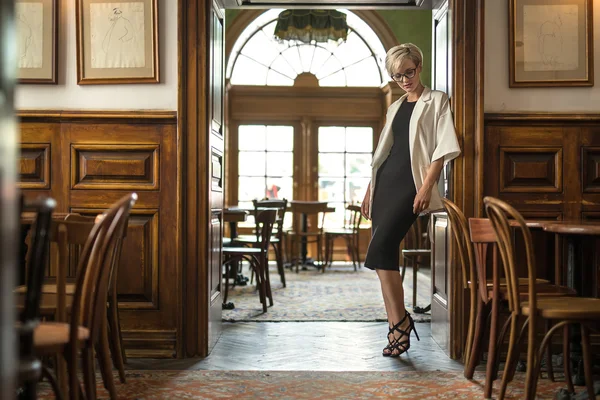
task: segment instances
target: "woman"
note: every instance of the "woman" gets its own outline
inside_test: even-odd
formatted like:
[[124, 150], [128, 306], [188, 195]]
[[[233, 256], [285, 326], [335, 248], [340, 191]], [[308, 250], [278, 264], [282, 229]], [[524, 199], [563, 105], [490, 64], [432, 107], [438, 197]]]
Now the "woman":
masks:
[[437, 188], [437, 182], [444, 164], [460, 154], [460, 148], [457, 140], [448, 98], [445, 93], [424, 87], [420, 81], [423, 62], [421, 49], [409, 43], [393, 47], [387, 53], [386, 68], [391, 77], [406, 93], [388, 108], [386, 123], [372, 160], [372, 178], [362, 204], [362, 213], [365, 218], [372, 219], [372, 236], [365, 262], [365, 267], [376, 270], [381, 284], [389, 325], [388, 344], [383, 351], [383, 355], [396, 357], [408, 350], [410, 346], [410, 334], [413, 330], [418, 338], [413, 319], [405, 309], [402, 279], [399, 273], [399, 245], [419, 214], [443, 208]]

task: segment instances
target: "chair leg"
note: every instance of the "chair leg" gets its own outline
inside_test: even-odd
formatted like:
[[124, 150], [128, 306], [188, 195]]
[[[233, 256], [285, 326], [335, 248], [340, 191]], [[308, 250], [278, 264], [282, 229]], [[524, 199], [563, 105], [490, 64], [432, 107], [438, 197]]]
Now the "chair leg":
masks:
[[283, 254], [282, 243], [280, 240], [279, 244], [272, 244], [274, 249], [276, 258], [277, 266], [283, 288], [286, 288], [285, 271], [283, 259]]
[[96, 400], [96, 381], [95, 376], [94, 365], [93, 348], [89, 347], [85, 347], [82, 351], [82, 369], [84, 381], [85, 396], [86, 400]]
[[110, 351], [109, 345], [106, 318], [100, 331], [100, 337], [96, 347], [97, 349], [97, 355], [101, 372], [103, 378], [104, 386], [109, 392], [111, 399], [117, 399], [117, 394], [112, 371], [112, 365], [109, 353]]
[[108, 315], [108, 319], [110, 335], [110, 341], [115, 352], [111, 352], [114, 366], [116, 367], [119, 373], [120, 382], [124, 384], [126, 381], [124, 367], [126, 360], [125, 350], [123, 344], [122, 334], [120, 324], [118, 305], [116, 294], [111, 292], [109, 300]]
[[583, 323], [580, 325], [581, 333], [581, 338], [583, 354], [584, 371], [587, 390], [588, 398], [593, 400], [595, 397], [594, 385], [592, 371], [592, 351], [590, 343], [590, 338], [589, 329]]
[[270, 277], [268, 265], [268, 257], [266, 257], [264, 261], [266, 262], [263, 266], [262, 264], [262, 269], [264, 273], [263, 280], [263, 284], [265, 287], [265, 294], [269, 301], [269, 305], [273, 307], [273, 301], [272, 290], [270, 282]]
[[518, 318], [516, 314], [512, 314], [510, 318], [511, 319], [510, 330], [509, 344], [508, 351], [504, 372], [502, 378], [501, 387], [499, 396], [499, 400], [505, 399], [504, 398], [509, 380], [508, 379], [510, 374], [508, 372], [510, 368], [516, 368], [516, 363], [514, 359], [519, 357], [518, 351], [519, 347], [517, 343], [518, 337]]
[[511, 326], [511, 322], [514, 317], [511, 313], [507, 319], [504, 324], [500, 332], [496, 345], [496, 362], [494, 368], [494, 380], [498, 379], [498, 375], [500, 360], [500, 353], [503, 342], [504, 343], [509, 326]]
[[496, 296], [492, 301], [491, 312], [491, 321], [489, 338], [488, 355], [486, 370], [486, 376], [484, 390], [484, 397], [487, 399], [491, 398], [494, 376], [494, 369], [496, 361], [496, 346], [498, 331], [498, 310], [499, 302]]
[[[546, 353], [546, 357], [547, 371], [549, 380], [553, 382], [555, 381], [553, 368], [552, 363], [552, 351], [551, 346], [550, 344], [547, 348]], [[552, 321], [548, 319], [545, 323], [546, 327], [546, 334], [550, 330], [552, 322]]]
[[261, 264], [256, 257], [252, 256], [249, 260], [251, 268], [255, 271], [256, 275], [257, 287], [259, 294], [259, 299], [262, 304], [263, 312], [267, 312], [267, 304], [265, 290], [264, 279], [264, 275], [261, 270]]
[[473, 338], [473, 340], [467, 367], [464, 374], [467, 379], [473, 379], [475, 368], [479, 363], [481, 356], [483, 338], [485, 331], [486, 317], [485, 317], [488, 306], [478, 297], [477, 314], [475, 321], [475, 328]]
[[417, 280], [419, 261], [419, 257], [416, 257], [416, 258], [412, 260], [413, 270], [413, 309], [418, 306], [417, 305]]
[[[539, 374], [540, 362], [539, 358], [536, 357], [537, 339], [536, 334], [536, 327], [537, 321], [533, 314], [529, 316], [528, 334], [527, 339], [528, 339], [527, 348], [527, 366], [525, 386], [526, 400], [534, 400], [536, 392], [537, 380]], [[537, 358], [537, 365], [536, 362], [536, 358]]]
[[570, 342], [569, 327], [567, 324], [563, 329], [563, 367], [565, 378], [567, 385], [569, 393], [571, 394], [575, 392], [573, 383], [571, 367], [570, 350]]
[[57, 381], [54, 377], [50, 372], [47, 367], [43, 366], [42, 367], [42, 377], [48, 379], [49, 382], [54, 392], [56, 400], [62, 400], [63, 398], [63, 393], [60, 388]]

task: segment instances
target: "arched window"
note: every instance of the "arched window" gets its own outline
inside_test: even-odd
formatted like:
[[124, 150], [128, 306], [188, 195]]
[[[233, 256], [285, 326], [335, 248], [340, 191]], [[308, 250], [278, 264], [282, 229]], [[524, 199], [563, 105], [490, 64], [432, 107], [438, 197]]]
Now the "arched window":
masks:
[[262, 14], [246, 27], [233, 47], [227, 68], [227, 77], [233, 85], [249, 85], [292, 86], [297, 76], [303, 73], [310, 73], [316, 76], [320, 86], [358, 86], [377, 87], [386, 81], [384, 65], [385, 49], [376, 34], [364, 21], [355, 14], [347, 10], [340, 10], [346, 13], [349, 30], [347, 41], [340, 44], [318, 43], [313, 42], [309, 44], [280, 42], [274, 38], [274, 31], [278, 16], [282, 9], [272, 9]]

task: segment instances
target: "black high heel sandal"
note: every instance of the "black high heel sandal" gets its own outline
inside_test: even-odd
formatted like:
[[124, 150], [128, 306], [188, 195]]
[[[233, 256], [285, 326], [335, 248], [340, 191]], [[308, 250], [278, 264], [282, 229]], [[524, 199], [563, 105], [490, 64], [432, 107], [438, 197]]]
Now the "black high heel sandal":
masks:
[[[389, 343], [383, 350], [382, 355], [388, 357], [398, 357], [409, 350], [410, 346], [410, 333], [414, 332], [418, 342], [420, 339], [414, 325], [414, 321], [407, 311], [403, 319], [399, 322], [389, 329], [388, 338]], [[399, 328], [408, 317], [409, 325], [406, 331]], [[399, 337], [395, 337], [395, 332], [397, 332], [401, 335]], [[399, 351], [396, 354], [395, 351]]]

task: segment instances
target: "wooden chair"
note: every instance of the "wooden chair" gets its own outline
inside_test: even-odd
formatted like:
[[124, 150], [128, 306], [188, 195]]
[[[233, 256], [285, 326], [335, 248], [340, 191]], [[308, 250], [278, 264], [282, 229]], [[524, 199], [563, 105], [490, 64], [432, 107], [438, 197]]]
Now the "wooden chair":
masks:
[[[94, 225], [81, 252], [72, 303], [70, 321], [66, 323], [62, 322], [44, 322], [37, 327], [34, 334], [34, 346], [36, 353], [41, 356], [49, 356], [56, 355], [66, 360], [68, 369], [70, 398], [75, 399], [83, 393], [77, 375], [77, 359], [80, 350], [81, 352], [85, 393], [85, 398], [93, 400], [96, 396], [96, 389], [93, 352], [95, 348], [98, 355], [99, 363], [104, 383], [112, 398], [117, 398], [112, 374], [107, 331], [107, 303], [111, 269], [118, 251], [118, 238], [122, 237], [131, 209], [138, 196], [134, 193], [124, 197], [116, 203], [105, 213], [104, 218]], [[75, 235], [77, 229], [70, 229]]]
[[[42, 299], [41, 303], [42, 313], [46, 318], [54, 316], [56, 321], [62, 322], [66, 320], [66, 311], [70, 310], [75, 290], [75, 283], [66, 283], [66, 268], [69, 251], [68, 246], [82, 247], [86, 242], [87, 238], [97, 219], [103, 216], [91, 217], [84, 216], [77, 214], [70, 214], [65, 217], [65, 222], [58, 223], [66, 228], [66, 242], [58, 246], [60, 265], [57, 271], [57, 284], [44, 284], [42, 288]], [[117, 287], [118, 270], [123, 242], [126, 235], [126, 228], [117, 239], [117, 252], [111, 267], [107, 309], [108, 335], [113, 363], [119, 374], [119, 378], [122, 383], [126, 383], [124, 367], [126, 360], [125, 350], [123, 344], [118, 310]], [[25, 288], [20, 286], [15, 292], [22, 293]], [[55, 235], [52, 235], [53, 241], [59, 238]]]
[[468, 330], [463, 355], [465, 377], [472, 379], [472, 372], [469, 377], [468, 369], [470, 365], [470, 361], [475, 333], [476, 319], [476, 308], [478, 304], [477, 291], [477, 280], [473, 248], [469, 240], [467, 222], [466, 218], [458, 206], [446, 198], [441, 198], [451, 224], [451, 230], [458, 252], [458, 256], [460, 263], [463, 280], [463, 287], [469, 290], [470, 306]]
[[[288, 239], [289, 247], [290, 251], [289, 258], [292, 264], [296, 266], [296, 272], [299, 272], [299, 264], [305, 262], [305, 256], [303, 247], [315, 242], [317, 249], [317, 262], [323, 261], [323, 243], [324, 231], [323, 226], [326, 213], [330, 210], [327, 202], [307, 201], [291, 201], [291, 208], [293, 215], [293, 230], [286, 231], [285, 235]], [[310, 220], [314, 217], [317, 221], [316, 226], [311, 226]]]
[[223, 305], [227, 302], [229, 286], [228, 279], [232, 266], [244, 260], [248, 261], [252, 270], [256, 273], [256, 279], [259, 296], [263, 308], [263, 312], [267, 312], [267, 303], [266, 298], [268, 297], [270, 306], [274, 305], [273, 304], [268, 267], [268, 252], [274, 224], [277, 217], [278, 209], [262, 209], [255, 216], [259, 229], [261, 241], [260, 246], [254, 247], [227, 247], [223, 248], [223, 254], [225, 258], [223, 265], [226, 267], [225, 276], [225, 294], [223, 300]]
[[[583, 353], [584, 368], [588, 398], [595, 399], [592, 371], [592, 356], [590, 342], [589, 324], [596, 323], [600, 320], [600, 299], [592, 298], [573, 297], [566, 301], [560, 298], [539, 296], [536, 275], [535, 253], [530, 231], [520, 213], [510, 205], [496, 198], [484, 197], [485, 208], [497, 237], [498, 246], [503, 263], [506, 277], [508, 303], [512, 318], [511, 325], [509, 350], [500, 393], [500, 400], [504, 395], [508, 382], [513, 376], [517, 361], [520, 339], [517, 334], [519, 317], [527, 317], [527, 367], [525, 389], [526, 399], [535, 399], [537, 381], [541, 367], [542, 356], [551, 342], [552, 335], [559, 329], [563, 328], [563, 348], [565, 375], [569, 392], [574, 393], [570, 370], [568, 325], [573, 324], [580, 324]], [[517, 274], [514, 245], [511, 236], [511, 223], [508, 218], [515, 220], [513, 226], [522, 233], [525, 249], [529, 285], [527, 299], [523, 299], [522, 291]], [[537, 319], [557, 322], [545, 335], [540, 345], [537, 345]]]
[[24, 306], [19, 316], [17, 327], [19, 342], [19, 373], [18, 378], [22, 391], [20, 398], [27, 399], [36, 399], [36, 386], [42, 375], [48, 378], [56, 394], [60, 397], [60, 391], [55, 380], [42, 365], [39, 355], [35, 351], [34, 335], [40, 320], [39, 303], [40, 305], [41, 292], [48, 256], [50, 232], [50, 227], [52, 220], [52, 216], [56, 203], [53, 199], [47, 198], [25, 203], [21, 197], [21, 210], [33, 211], [37, 213], [33, 229], [32, 244], [29, 254], [26, 276], [26, 288]]
[[[284, 240], [284, 221], [288, 203], [287, 199], [265, 199], [261, 200], [253, 200], [254, 212], [256, 216], [260, 209], [267, 208], [272, 208], [277, 209], [277, 217], [274, 225], [273, 232], [270, 243], [274, 250], [276, 259], [278, 272], [284, 289], [286, 286], [284, 266], [284, 250], [283, 246]], [[259, 233], [260, 230], [257, 222], [254, 235], [241, 235], [234, 239], [232, 245], [240, 244], [245, 245], [259, 245], [261, 241]]]
[[[501, 306], [508, 301], [508, 291], [506, 278], [501, 278], [498, 266], [498, 249], [496, 236], [490, 220], [485, 218], [469, 218], [469, 230], [470, 240], [474, 248], [478, 291], [480, 295], [478, 299], [476, 323], [472, 347], [470, 354], [466, 376], [469, 380], [473, 377], [474, 371], [481, 358], [483, 338], [485, 334], [486, 321], [490, 318], [489, 342], [484, 395], [488, 399], [492, 392], [493, 380], [497, 379], [499, 363], [499, 352], [511, 320], [510, 316], [506, 321], [503, 327], [499, 330], [499, 314]], [[563, 297], [576, 295], [575, 291], [569, 288], [552, 284], [547, 279], [535, 278], [538, 294], [547, 297]], [[487, 269], [487, 262], [490, 246], [492, 247], [492, 272], [499, 274], [495, 277], [488, 278]], [[529, 284], [528, 278], [519, 278], [517, 283], [523, 290], [522, 297], [526, 297], [528, 292], [527, 288]], [[548, 359], [549, 377], [553, 377], [551, 358], [552, 354], [548, 353]], [[498, 285], [494, 289], [494, 281]], [[493, 296], [495, 291], [498, 296]]]
[[[359, 228], [362, 217], [360, 207], [356, 205], [348, 205], [346, 208], [346, 216], [343, 227], [336, 229], [324, 229], [325, 241], [325, 265], [331, 267], [333, 256], [333, 246], [336, 238], [341, 238], [345, 239], [347, 252], [352, 261], [355, 272], [360, 265], [359, 244]], [[325, 270], [324, 266], [323, 273]]]
[[[117, 247], [114, 260], [111, 266], [107, 310], [109, 334], [109, 342], [114, 366], [118, 370], [121, 383], [126, 383], [124, 366], [127, 362], [125, 350], [123, 343], [121, 327], [119, 314], [117, 292], [119, 269], [123, 244], [126, 237], [129, 218], [125, 221], [126, 228], [121, 231], [117, 238]], [[69, 214], [65, 219], [66, 221], [81, 222], [92, 224], [102, 216], [92, 217], [83, 216], [78, 214]], [[70, 286], [72, 285], [67, 285], [67, 294], [71, 291]]]
[[413, 311], [420, 314], [427, 312], [432, 308], [430, 304], [423, 308], [417, 306], [417, 284], [418, 270], [421, 265], [431, 267], [431, 251], [426, 228], [424, 228], [422, 220], [424, 218], [420, 216], [411, 227], [408, 233], [405, 243], [407, 248], [402, 249], [402, 278], [404, 281], [406, 267], [409, 263], [413, 271]]

